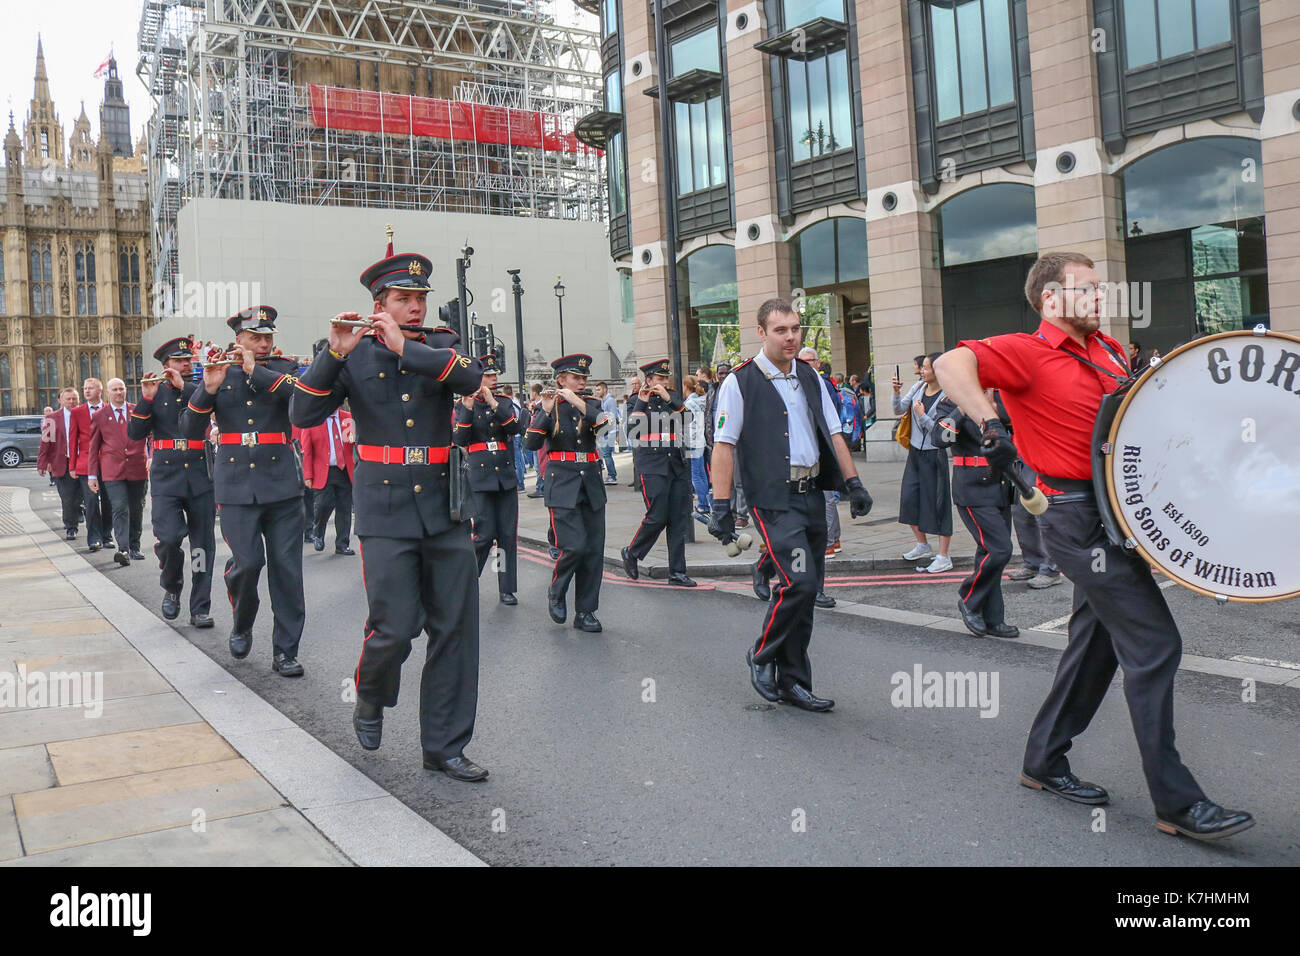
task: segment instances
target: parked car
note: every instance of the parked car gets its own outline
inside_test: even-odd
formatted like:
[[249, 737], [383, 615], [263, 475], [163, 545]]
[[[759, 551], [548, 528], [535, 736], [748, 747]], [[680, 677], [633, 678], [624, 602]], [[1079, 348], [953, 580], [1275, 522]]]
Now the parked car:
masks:
[[7, 468], [16, 467], [25, 461], [36, 462], [41, 438], [42, 416], [0, 416], [0, 467]]

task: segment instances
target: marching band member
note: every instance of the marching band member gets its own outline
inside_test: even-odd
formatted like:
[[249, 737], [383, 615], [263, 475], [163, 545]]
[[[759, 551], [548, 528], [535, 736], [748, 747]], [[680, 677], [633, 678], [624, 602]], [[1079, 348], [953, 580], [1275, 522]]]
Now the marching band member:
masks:
[[[213, 486], [206, 459], [203, 422], [196, 422], [189, 432], [182, 431], [181, 416], [199, 383], [190, 380], [192, 367], [191, 339], [183, 337], [167, 341], [154, 352], [154, 359], [163, 364], [163, 380], [145, 378], [141, 383], [141, 399], [132, 411], [127, 434], [133, 441], [153, 437], [153, 455], [150, 467], [151, 518], [163, 592], [162, 615], [168, 621], [178, 618], [186, 563], [191, 569], [190, 624], [201, 629], [215, 626], [209, 613], [213, 563], [215, 559], [215, 510]], [[188, 537], [188, 553], [180, 544]]]
[[330, 326], [329, 343], [296, 384], [290, 415], [299, 427], [315, 426], [348, 399], [357, 438], [354, 498], [368, 613], [362, 649], [355, 676], [356, 705], [352, 724], [362, 747], [372, 751], [381, 745], [383, 709], [397, 704], [401, 669], [422, 626], [428, 636], [420, 689], [420, 725], [424, 767], [469, 783], [484, 780], [489, 773], [462, 753], [472, 736], [476, 717], [479, 655], [478, 585], [473, 547], [464, 522], [451, 520], [449, 460], [454, 395], [473, 395], [483, 382], [480, 362], [454, 350], [460, 338], [450, 329], [423, 329], [431, 263], [422, 255], [408, 253], [389, 256], [366, 269], [359, 280], [372, 298], [374, 313], [366, 320], [356, 313], [341, 313]]
[[253, 625], [259, 608], [258, 583], [262, 568], [266, 565], [273, 616], [273, 671], [285, 677], [299, 677], [305, 672], [297, 657], [306, 615], [302, 571], [302, 474], [291, 444], [288, 408], [295, 368], [292, 362], [271, 356], [277, 311], [269, 305], [247, 308], [226, 321], [236, 334], [235, 354], [240, 365], [206, 364], [201, 388], [194, 390], [181, 417], [182, 434], [203, 434], [214, 411], [219, 435], [215, 449], [214, 494], [220, 513], [222, 536], [231, 551], [224, 574], [234, 620], [228, 646], [234, 659], [245, 659], [251, 650]]
[[452, 440], [468, 452], [469, 485], [474, 494], [473, 539], [480, 576], [495, 542], [500, 552], [497, 574], [500, 602], [507, 605], [517, 605], [517, 569], [518, 480], [513, 460], [512, 437], [522, 430], [514, 405], [508, 396], [496, 392], [499, 371], [496, 356], [489, 354], [479, 358], [483, 371], [482, 383], [477, 393], [463, 397], [456, 405]]
[[1160, 831], [1205, 840], [1227, 837], [1255, 824], [1250, 813], [1225, 809], [1208, 799], [1175, 749], [1173, 690], [1182, 648], [1180, 633], [1147, 563], [1108, 542], [1091, 480], [1091, 436], [1102, 399], [1130, 374], [1121, 343], [1099, 332], [1099, 307], [1105, 295], [1091, 260], [1080, 253], [1062, 252], [1042, 255], [1027, 275], [1025, 295], [1042, 320], [1035, 334], [1015, 333], [962, 342], [935, 363], [944, 391], [973, 418], [982, 422], [982, 455], [995, 467], [1011, 467], [1018, 453], [983, 389], [998, 388], [1016, 426], [1021, 451], [1051, 504], [1039, 520], [1050, 555], [1075, 586], [1074, 612], [1069, 623], [1069, 638], [1052, 686], [1030, 730], [1020, 783], [1083, 804], [1104, 804], [1110, 799], [1106, 789], [1075, 777], [1066, 756], [1074, 738], [1086, 729], [1109, 687], [1117, 665], [1124, 669], [1124, 689]]
[[601, 632], [603, 626], [593, 613], [598, 609], [604, 556], [606, 494], [604, 490], [596, 436], [611, 424], [595, 399], [581, 397], [592, 364], [590, 355], [572, 354], [551, 362], [556, 374], [557, 389], [544, 391], [525, 436], [525, 447], [536, 451], [544, 447], [549, 455], [544, 500], [550, 512], [553, 542], [559, 553], [548, 595], [548, 612], [554, 623], [563, 624], [567, 617], [566, 598], [569, 582], [576, 577], [574, 628], [591, 633]]
[[682, 418], [686, 406], [680, 394], [672, 389], [668, 359], [663, 359], [639, 366], [645, 377], [641, 391], [628, 401], [628, 439], [633, 449], [634, 469], [647, 511], [631, 542], [621, 552], [625, 572], [633, 581], [639, 577], [638, 561], [645, 558], [666, 527], [668, 536], [670, 584], [685, 587], [695, 587], [696, 583], [686, 575], [685, 545], [691, 513], [691, 490], [689, 468], [682, 449], [686, 436], [686, 426]]

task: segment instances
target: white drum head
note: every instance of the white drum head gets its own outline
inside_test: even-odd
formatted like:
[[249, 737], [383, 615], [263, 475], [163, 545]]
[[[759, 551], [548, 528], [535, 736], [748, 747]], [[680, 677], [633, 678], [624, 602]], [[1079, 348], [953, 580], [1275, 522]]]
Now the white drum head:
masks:
[[1300, 338], [1272, 332], [1262, 335], [1241, 331], [1208, 336], [1175, 350], [1134, 385], [1119, 409], [1110, 432], [1106, 471], [1108, 498], [1120, 526], [1146, 560], [1180, 584], [1205, 594], [1244, 602], [1277, 600], [1300, 595], [1300, 554], [1294, 535], [1300, 524]]

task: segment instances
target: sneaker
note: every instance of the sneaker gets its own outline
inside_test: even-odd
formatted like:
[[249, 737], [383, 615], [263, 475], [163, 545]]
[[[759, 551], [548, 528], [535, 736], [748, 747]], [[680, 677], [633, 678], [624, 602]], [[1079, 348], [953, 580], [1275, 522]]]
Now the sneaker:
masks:
[[933, 573], [939, 573], [952, 570], [953, 564], [951, 560], [948, 556], [940, 555], [935, 555], [929, 565], [916, 567], [918, 572]]
[[1037, 576], [1039, 572], [1036, 569], [1026, 565], [1008, 574], [1008, 580], [1019, 582], [1031, 580]]
[[836, 549], [833, 543], [827, 546], [825, 553], [825, 556], [829, 558], [834, 556], [836, 553]]
[[1046, 574], [1039, 572], [1033, 579], [1028, 582], [1028, 586], [1033, 589], [1045, 589], [1061, 584], [1061, 577], [1059, 574], [1055, 575]]
[[838, 554], [842, 552], [842, 548], [841, 543], [839, 539], [837, 539], [832, 546], [834, 554]]
[[910, 550], [901, 556], [906, 560], [913, 561], [924, 557], [931, 556], [933, 552], [930, 546], [924, 543], [918, 543]]

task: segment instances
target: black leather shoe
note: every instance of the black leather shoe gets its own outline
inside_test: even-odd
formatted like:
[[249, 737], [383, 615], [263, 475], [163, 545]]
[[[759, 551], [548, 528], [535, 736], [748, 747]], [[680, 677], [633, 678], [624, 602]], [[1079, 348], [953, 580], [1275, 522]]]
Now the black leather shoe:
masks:
[[671, 585], [690, 588], [698, 586], [696, 582], [683, 573], [675, 573], [669, 575], [668, 582]]
[[516, 596], [512, 593], [506, 592], [502, 592], [499, 596], [500, 601], [503, 605], [514, 606], [518, 603]]
[[95, 553], [101, 549], [101, 545], [97, 543], [88, 546], [89, 553]]
[[334, 554], [339, 555], [350, 556], [355, 555], [356, 551], [348, 546], [345, 546], [341, 548], [336, 548]]
[[633, 580], [639, 580], [639, 570], [637, 560], [630, 552], [628, 547], [621, 548], [621, 556], [624, 570], [628, 577]]
[[323, 537], [315, 537], [313, 540], [313, 547], [316, 552], [323, 552], [325, 545]]
[[383, 718], [383, 706], [376, 704], [371, 704], [358, 696], [354, 710], [353, 725], [358, 741], [365, 750], [377, 750], [380, 746], [381, 742]]
[[165, 592], [161, 607], [162, 614], [165, 620], [169, 621], [174, 620], [178, 617], [180, 608], [179, 601], [179, 594], [170, 592]]
[[190, 621], [191, 626], [202, 629], [206, 629], [214, 627], [214, 621], [209, 615], [204, 614], [200, 615], [195, 615], [191, 616]]
[[114, 559], [117, 564], [124, 567], [129, 565], [130, 559], [127, 552], [119, 550], [114, 552]]
[[229, 645], [232, 656], [236, 659], [243, 659], [247, 657], [251, 649], [251, 633], [232, 631], [229, 641]]
[[302, 665], [294, 658], [280, 653], [274, 654], [273, 665], [273, 671], [284, 677], [299, 677], [303, 675], [304, 669]]
[[836, 606], [836, 600], [823, 592], [819, 592], [815, 599], [815, 605], [819, 608], [832, 608]]
[[74, 540], [77, 536], [77, 532], [73, 530], [65, 530], [65, 540]]
[[1014, 639], [1019, 637], [1020, 633], [1017, 627], [1003, 623], [985, 625], [989, 636], [1006, 639]]
[[600, 633], [603, 629], [600, 621], [596, 618], [592, 612], [576, 612], [573, 625], [575, 629], [591, 633]]
[[962, 621], [968, 630], [976, 637], [983, 637], [987, 635], [989, 629], [983, 618], [982, 614], [970, 610], [964, 599], [959, 597], [957, 604]]
[[526, 497], [535, 499], [544, 497], [544, 493], [542, 492], [533, 491], [526, 494]]
[[554, 561], [559, 559], [561, 553], [559, 549], [553, 546], [548, 547], [548, 552], [550, 559]]
[[779, 698], [782, 703], [786, 703], [808, 711], [820, 713], [831, 711], [835, 704], [834, 700], [819, 698], [813, 695], [810, 690], [802, 685], [796, 684], [788, 690], [783, 689], [779, 691]]
[[1254, 816], [1244, 811], [1226, 809], [1207, 799], [1198, 802], [1181, 812], [1169, 815], [1157, 813], [1157, 828], [1162, 832], [1174, 835], [1180, 834], [1203, 841], [1220, 839], [1248, 829], [1255, 824]]
[[749, 648], [746, 653], [746, 661], [750, 670], [751, 684], [761, 697], [770, 702], [776, 703], [780, 698], [776, 683], [774, 662], [770, 662], [764, 665], [757, 665], [753, 658], [753, 649]]
[[1019, 781], [1021, 785], [1031, 789], [1047, 791], [1070, 801], [1091, 805], [1105, 804], [1110, 800], [1106, 790], [1092, 783], [1080, 781], [1073, 773], [1056, 776], [1034, 776], [1023, 770]]
[[758, 563], [756, 562], [752, 570], [752, 584], [755, 595], [763, 602], [770, 602], [772, 594], [768, 578], [761, 571]]
[[441, 771], [454, 779], [466, 782], [481, 782], [489, 777], [489, 772], [462, 755], [455, 756], [446, 760], [441, 760], [431, 757], [426, 754], [423, 760], [424, 769]]
[[131, 560], [140, 561], [144, 561], [144, 555], [138, 550], [130, 550], [130, 556]]
[[312, 544], [314, 541], [314, 537], [311, 531], [309, 530], [304, 532], [304, 544]]
[[548, 612], [551, 619], [554, 623], [561, 624], [565, 623], [567, 616], [567, 611], [565, 599], [563, 595], [557, 597], [552, 595], [548, 591]]

